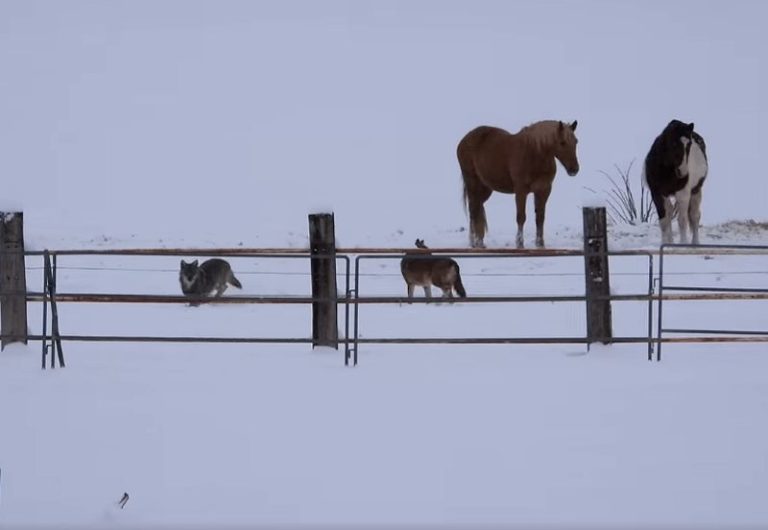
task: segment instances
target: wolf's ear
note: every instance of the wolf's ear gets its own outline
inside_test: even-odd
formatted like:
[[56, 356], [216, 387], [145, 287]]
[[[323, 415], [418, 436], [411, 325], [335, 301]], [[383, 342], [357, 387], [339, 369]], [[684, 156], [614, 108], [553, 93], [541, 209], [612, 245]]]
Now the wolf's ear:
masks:
[[180, 266], [183, 267], [187, 264], [186, 263], [182, 258], [181, 261]]
[[197, 259], [195, 260], [190, 264], [196, 267], [198, 266], [198, 261]]

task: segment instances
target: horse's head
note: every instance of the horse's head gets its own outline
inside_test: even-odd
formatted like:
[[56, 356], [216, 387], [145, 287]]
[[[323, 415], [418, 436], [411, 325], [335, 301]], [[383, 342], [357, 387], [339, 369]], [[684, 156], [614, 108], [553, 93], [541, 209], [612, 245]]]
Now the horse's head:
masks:
[[688, 175], [688, 159], [693, 138], [694, 123], [685, 123], [675, 119], [670, 122], [665, 129], [664, 134], [666, 139], [668, 152], [675, 169], [676, 177], [685, 179]]
[[555, 156], [562, 164], [570, 176], [575, 176], [579, 170], [579, 165], [576, 148], [578, 141], [575, 135], [575, 130], [577, 126], [577, 120], [570, 124], [565, 124], [561, 121], [558, 126], [557, 141], [555, 145]]

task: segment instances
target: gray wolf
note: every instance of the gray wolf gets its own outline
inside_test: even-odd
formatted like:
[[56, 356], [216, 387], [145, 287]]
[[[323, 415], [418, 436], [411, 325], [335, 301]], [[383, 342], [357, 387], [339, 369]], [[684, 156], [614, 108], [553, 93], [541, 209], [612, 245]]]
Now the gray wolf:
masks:
[[198, 265], [198, 260], [188, 263], [181, 259], [179, 278], [182, 291], [185, 295], [192, 297], [220, 297], [230, 284], [239, 289], [243, 288], [240, 282], [235, 276], [230, 265], [226, 260], [218, 258], [212, 258]]

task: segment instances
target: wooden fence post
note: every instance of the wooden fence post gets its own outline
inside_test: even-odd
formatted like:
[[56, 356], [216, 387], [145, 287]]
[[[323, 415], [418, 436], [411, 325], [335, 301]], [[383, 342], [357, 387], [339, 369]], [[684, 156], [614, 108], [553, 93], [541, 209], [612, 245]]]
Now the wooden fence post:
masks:
[[0, 298], [0, 333], [2, 337], [0, 344], [0, 351], [8, 344], [15, 342], [27, 343], [27, 327], [26, 282], [23, 231], [23, 212], [0, 212], [0, 290], [3, 294]]
[[606, 210], [604, 207], [584, 207], [583, 212], [584, 255], [585, 263], [587, 334], [588, 344], [599, 341], [606, 345], [612, 341], [612, 321], [610, 300], [606, 297], [610, 296], [610, 279], [608, 261]]
[[309, 214], [309, 237], [311, 254], [324, 257], [311, 259], [312, 294], [313, 298], [322, 300], [312, 303], [312, 341], [313, 348], [317, 346], [329, 346], [338, 350], [337, 304], [336, 265], [335, 257], [336, 253], [335, 239], [334, 216], [330, 214]]

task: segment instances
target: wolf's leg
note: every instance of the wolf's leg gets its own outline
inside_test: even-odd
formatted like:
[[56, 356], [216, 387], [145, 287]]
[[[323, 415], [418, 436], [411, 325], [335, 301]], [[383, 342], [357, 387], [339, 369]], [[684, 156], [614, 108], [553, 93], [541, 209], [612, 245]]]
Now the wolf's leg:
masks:
[[454, 303], [453, 296], [453, 290], [452, 286], [448, 286], [445, 288], [443, 288], [443, 293], [442, 297], [448, 299], [449, 304], [450, 303]]

